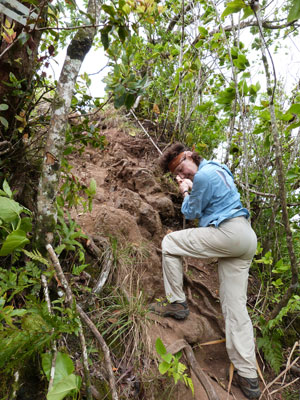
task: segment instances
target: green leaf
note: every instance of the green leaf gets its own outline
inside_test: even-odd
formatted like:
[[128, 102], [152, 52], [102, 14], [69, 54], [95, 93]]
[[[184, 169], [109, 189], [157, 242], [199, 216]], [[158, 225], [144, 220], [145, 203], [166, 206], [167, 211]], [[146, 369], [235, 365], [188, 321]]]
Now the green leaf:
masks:
[[18, 37], [18, 41], [20, 42], [22, 46], [28, 41], [31, 36], [27, 33], [25, 32], [21, 32], [21, 33]]
[[206, 110], [212, 106], [213, 104], [214, 103], [210, 101], [205, 103], [204, 103], [197, 106], [196, 105], [196, 110], [201, 112]]
[[107, 5], [103, 5], [102, 8], [106, 13], [113, 17], [116, 13], [116, 12], [114, 8], [114, 7]]
[[156, 350], [157, 352], [160, 356], [166, 354], [167, 352], [165, 347], [161, 339], [159, 338], [158, 337], [155, 344]]
[[125, 98], [125, 105], [127, 109], [128, 110], [132, 107], [135, 101], [136, 96], [134, 94], [128, 93]]
[[[59, 352], [58, 351], [56, 360], [55, 369], [54, 384], [58, 383], [69, 375], [73, 373], [74, 369], [74, 366], [72, 361], [68, 355], [69, 354]], [[49, 380], [52, 360], [52, 354], [50, 353], [45, 353], [43, 354], [42, 355], [42, 367], [45, 374], [48, 380]]]
[[293, 114], [295, 114], [300, 115], [300, 104], [298, 103], [296, 103], [292, 105], [287, 112]]
[[0, 197], [0, 218], [6, 222], [9, 223], [14, 221], [20, 214], [23, 210], [23, 209], [18, 203], [13, 200], [6, 197]]
[[109, 37], [107, 33], [103, 32], [101, 32], [101, 41], [103, 45], [105, 51], [106, 50], [107, 50], [109, 46]]
[[123, 43], [128, 35], [128, 31], [125, 27], [121, 26], [118, 29], [118, 34], [121, 41]]
[[227, 3], [227, 6], [221, 16], [222, 20], [223, 19], [230, 14], [238, 12], [246, 7], [246, 5], [244, 1], [242, 0], [234, 0], [234, 1]]
[[24, 247], [29, 241], [27, 237], [26, 236], [26, 232], [22, 231], [21, 228], [10, 233], [6, 238], [4, 242], [0, 251], [0, 256], [5, 256], [12, 253], [15, 249], [19, 248], [20, 249]]
[[250, 6], [246, 6], [244, 9], [244, 13], [242, 19], [245, 19], [254, 14], [253, 11]]
[[159, 371], [162, 375], [165, 374], [170, 368], [172, 366], [168, 363], [164, 361], [163, 362], [159, 364]]
[[72, 391], [75, 390], [79, 390], [81, 383], [81, 379], [80, 377], [73, 374], [70, 375], [66, 377], [58, 383], [53, 385], [51, 389], [48, 393], [47, 396], [47, 400], [61, 400]]
[[8, 122], [4, 117], [0, 116], [0, 121], [5, 128], [8, 128]]
[[92, 178], [89, 185], [90, 186], [86, 189], [86, 193], [90, 196], [94, 196], [96, 193], [97, 186], [96, 182], [94, 178]]
[[293, 3], [288, 15], [287, 21], [290, 22], [294, 21], [300, 18], [300, 1], [298, 0], [293, 0]]
[[225, 91], [221, 92], [216, 100], [217, 103], [220, 104], [230, 104], [233, 100], [235, 97], [235, 90], [232, 88], [227, 88]]
[[208, 34], [207, 28], [206, 30], [204, 27], [198, 27], [198, 30], [200, 34], [201, 38], [204, 37], [206, 37]]
[[10, 107], [6, 104], [2, 104], [4, 103], [0, 104], [0, 111], [3, 111], [8, 109]]
[[115, 108], [117, 109], [124, 105], [126, 96], [126, 94], [125, 93], [120, 96], [115, 96], [114, 103]]
[[3, 185], [3, 187], [2, 185], [4, 191], [10, 199], [12, 196], [12, 192], [7, 181], [5, 180], [4, 179]]
[[32, 219], [29, 217], [25, 217], [21, 219], [20, 229], [26, 232], [27, 232], [27, 233], [32, 231]]
[[167, 354], [162, 354], [161, 357], [164, 361], [170, 364], [172, 360], [173, 357], [171, 353], [165, 353]]

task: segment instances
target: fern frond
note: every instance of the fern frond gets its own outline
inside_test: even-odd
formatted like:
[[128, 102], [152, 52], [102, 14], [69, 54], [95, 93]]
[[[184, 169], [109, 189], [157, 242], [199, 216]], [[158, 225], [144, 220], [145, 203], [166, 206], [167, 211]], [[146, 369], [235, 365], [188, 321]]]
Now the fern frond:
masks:
[[264, 336], [258, 339], [257, 343], [259, 348], [261, 348], [263, 352], [266, 359], [270, 365], [273, 370], [277, 373], [279, 373], [281, 367], [283, 362], [282, 350], [281, 335], [272, 331], [264, 332]]
[[50, 267], [50, 265], [47, 259], [43, 257], [39, 251], [38, 250], [28, 251], [24, 249], [22, 251], [30, 258], [35, 261], [37, 261], [47, 266], [48, 267]]

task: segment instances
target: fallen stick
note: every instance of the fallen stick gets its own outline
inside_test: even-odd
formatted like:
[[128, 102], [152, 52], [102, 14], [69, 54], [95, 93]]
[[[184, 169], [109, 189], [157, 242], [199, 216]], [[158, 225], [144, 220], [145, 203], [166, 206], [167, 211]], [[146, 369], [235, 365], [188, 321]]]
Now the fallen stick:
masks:
[[112, 399], [114, 400], [118, 400], [118, 396], [117, 393], [115, 380], [113, 372], [113, 367], [110, 356], [110, 351], [105, 341], [100, 333], [97, 328], [91, 320], [78, 304], [76, 304], [76, 309], [81, 318], [90, 329], [99, 343], [103, 352], [109, 378], [109, 382], [112, 394]]
[[180, 339], [168, 346], [166, 350], [173, 355], [181, 350], [183, 350], [192, 369], [197, 378], [204, 388], [207, 394], [209, 400], [220, 400], [216, 393], [214, 388], [207, 376], [201, 368], [198, 363], [196, 359], [193, 351], [190, 345], [184, 339]]
[[[61, 267], [59, 260], [51, 245], [47, 243], [46, 247], [57, 274], [60, 281], [63, 286], [66, 296], [66, 302], [71, 309], [73, 305], [73, 295], [66, 278]], [[89, 371], [87, 351], [86, 346], [85, 339], [81, 322], [79, 322], [79, 337], [82, 350], [83, 365], [84, 369], [84, 373], [86, 388], [87, 400], [92, 400], [91, 383]]]
[[[57, 353], [57, 347], [56, 340], [54, 340], [52, 346], [51, 352], [52, 352], [51, 368], [50, 372], [48, 388], [48, 392], [50, 391], [53, 385], [54, 380], [56, 363]], [[46, 276], [42, 274], [41, 277], [42, 287], [43, 285], [44, 296], [46, 301], [49, 314], [52, 314], [52, 310], [48, 287], [47, 282]], [[55, 331], [53, 327], [52, 332]]]
[[[103, 351], [108, 374], [109, 376], [109, 382], [112, 394], [112, 400], [118, 400], [118, 396], [116, 388], [115, 379], [113, 373], [112, 365], [110, 356], [110, 352], [108, 347], [102, 336], [94, 324], [87, 315], [81, 308], [77, 303], [76, 306], [76, 310], [85, 324], [88, 326], [98, 341]], [[50, 244], [46, 246], [59, 278], [65, 290], [66, 295], [66, 299], [71, 305], [73, 302], [73, 297], [72, 292], [66, 279], [59, 262], [58, 258]], [[90, 391], [92, 394], [92, 388], [90, 384]]]
[[110, 245], [106, 238], [102, 237], [97, 237], [97, 238], [104, 248], [104, 252], [101, 251], [92, 238], [89, 237], [86, 243], [87, 248], [98, 258], [99, 262], [102, 261], [103, 267], [100, 275], [95, 286], [91, 292], [99, 294], [106, 282], [108, 278], [110, 271], [112, 270], [114, 259]]

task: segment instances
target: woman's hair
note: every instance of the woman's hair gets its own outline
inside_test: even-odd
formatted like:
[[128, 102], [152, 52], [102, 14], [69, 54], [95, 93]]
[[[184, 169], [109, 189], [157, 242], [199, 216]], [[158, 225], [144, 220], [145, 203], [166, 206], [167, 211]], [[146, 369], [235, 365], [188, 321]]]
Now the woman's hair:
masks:
[[[169, 172], [169, 170], [168, 166], [170, 163], [176, 156], [185, 151], [186, 151], [190, 150], [181, 143], [177, 142], [170, 146], [163, 154], [159, 159], [159, 164], [162, 169], [164, 173]], [[198, 167], [202, 159], [199, 155], [199, 154], [193, 151], [192, 155], [192, 159]]]

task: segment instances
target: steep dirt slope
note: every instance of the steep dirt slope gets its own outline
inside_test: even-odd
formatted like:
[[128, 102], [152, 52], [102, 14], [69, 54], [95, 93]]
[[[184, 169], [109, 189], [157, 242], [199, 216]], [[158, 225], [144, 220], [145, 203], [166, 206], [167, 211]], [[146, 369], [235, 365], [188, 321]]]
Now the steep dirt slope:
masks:
[[[157, 167], [158, 152], [146, 137], [138, 133], [133, 137], [125, 131], [106, 124], [103, 130], [108, 142], [106, 149], [102, 151], [89, 148], [82, 156], [74, 156], [69, 160], [73, 166], [72, 172], [84, 183], [88, 185], [91, 178], [97, 181], [97, 192], [93, 204], [92, 213], [77, 213], [76, 218], [83, 230], [92, 237], [114, 237], [120, 247], [129, 245], [147, 249], [147, 257], [138, 266], [139, 284], [149, 302], [164, 296], [162, 277], [160, 245], [162, 239], [168, 230], [182, 229], [183, 221], [180, 211], [181, 199], [176, 186], [169, 178], [162, 177]], [[224, 327], [218, 297], [218, 289], [217, 266], [215, 260], [186, 259], [185, 264], [185, 286], [191, 313], [186, 321], [176, 321], [169, 318], [164, 319], [149, 313], [154, 324], [148, 334], [154, 348], [155, 338], [160, 337], [167, 347], [183, 339], [193, 347], [195, 356], [221, 399], [234, 398], [245, 399], [238, 388], [233, 387], [234, 396], [227, 397], [226, 387], [228, 383], [226, 377], [229, 365], [224, 343], [199, 346], [203, 343], [224, 338]], [[190, 391], [182, 383], [172, 398], [189, 400], [193, 398]], [[195, 390], [195, 399], [204, 400], [208, 398], [202, 386], [193, 375]], [[150, 398], [165, 400], [158, 396]]]

